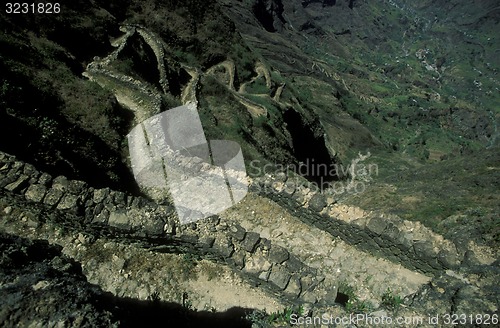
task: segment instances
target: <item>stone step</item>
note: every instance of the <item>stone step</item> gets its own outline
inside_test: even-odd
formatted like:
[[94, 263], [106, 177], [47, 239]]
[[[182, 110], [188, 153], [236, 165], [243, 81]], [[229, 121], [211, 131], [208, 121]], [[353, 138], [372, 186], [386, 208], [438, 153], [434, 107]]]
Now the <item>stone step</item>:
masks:
[[[10, 168], [0, 172], [0, 181], [20, 181], [33, 184], [11, 190], [12, 182], [4, 185], [4, 193], [8, 192], [20, 195], [33, 204], [37, 212], [42, 213], [51, 212], [57, 217], [57, 221], [74, 229], [94, 231], [98, 230], [110, 237], [127, 242], [141, 242], [146, 248], [161, 252], [171, 252], [176, 248], [180, 251], [193, 253], [228, 264], [242, 275], [286, 300], [300, 302], [314, 302], [321, 298], [326, 303], [334, 303], [335, 297], [327, 297], [329, 291], [333, 286], [324, 283], [324, 276], [318, 275], [317, 270], [306, 265], [294, 255], [254, 232], [248, 231], [236, 223], [229, 222], [217, 216], [191, 224], [184, 225], [180, 224], [173, 205], [160, 205], [140, 197], [136, 197], [107, 189], [95, 189], [80, 181], [69, 180], [61, 176], [51, 179], [51, 183], [30, 165], [18, 161], [12, 156], [3, 156], [2, 162]], [[36, 225], [43, 223], [47, 218], [42, 215], [35, 217]], [[32, 172], [32, 176], [26, 175]]]

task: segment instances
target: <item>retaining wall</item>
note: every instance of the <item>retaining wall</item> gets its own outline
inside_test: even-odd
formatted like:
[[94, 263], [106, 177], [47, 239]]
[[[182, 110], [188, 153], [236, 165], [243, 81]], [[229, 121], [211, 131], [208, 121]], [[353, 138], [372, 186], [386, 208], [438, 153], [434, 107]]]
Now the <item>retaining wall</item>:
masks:
[[383, 213], [358, 211], [358, 213], [349, 213], [349, 207], [336, 204], [330, 197], [320, 192], [311, 191], [300, 179], [290, 179], [282, 173], [275, 176], [268, 176], [254, 180], [251, 186], [251, 191], [271, 199], [290, 211], [305, 223], [310, 224], [341, 238], [346, 242], [379, 257], [386, 258], [396, 263], [400, 263], [411, 270], [417, 270], [426, 274], [433, 274], [439, 271], [449, 269], [455, 269], [461, 265], [464, 255], [458, 252], [454, 243], [435, 233], [418, 222], [406, 221], [394, 215], [388, 215]]
[[37, 170], [31, 165], [18, 161], [15, 157], [0, 152], [0, 188], [8, 194], [17, 195], [49, 212], [57, 212], [65, 224], [77, 224], [91, 230], [98, 230], [107, 236], [134, 239], [152, 250], [162, 252], [189, 251], [210, 259], [226, 263], [240, 272], [243, 276], [264, 287], [281, 298], [293, 302], [314, 302], [334, 303], [336, 292], [335, 285], [324, 282], [324, 277], [315, 269], [307, 266], [285, 249], [260, 236], [258, 233], [247, 231], [238, 224], [224, 222], [217, 216], [187, 225], [180, 225], [173, 207], [169, 205], [160, 205], [141, 197], [133, 196], [107, 188], [96, 189], [81, 181], [70, 180], [62, 176], [55, 177]]

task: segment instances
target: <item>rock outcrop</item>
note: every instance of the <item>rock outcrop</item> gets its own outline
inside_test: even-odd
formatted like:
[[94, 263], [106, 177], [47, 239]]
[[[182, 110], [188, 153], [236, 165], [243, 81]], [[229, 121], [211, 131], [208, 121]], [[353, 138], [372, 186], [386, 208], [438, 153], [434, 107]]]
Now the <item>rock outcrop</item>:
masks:
[[[309, 304], [335, 305], [338, 282], [327, 279], [320, 269], [309, 267], [286, 249], [252, 231], [248, 231], [236, 222], [224, 220], [217, 216], [188, 225], [181, 225], [171, 205], [160, 205], [144, 198], [108, 189], [95, 189], [80, 181], [69, 180], [62, 176], [54, 178], [7, 154], [0, 153], [0, 185], [4, 214], [12, 215], [9, 203], [25, 203], [20, 226], [11, 219], [3, 220], [2, 227], [19, 232], [22, 225], [34, 229], [42, 228], [46, 222], [55, 222], [59, 226], [93, 235], [103, 235], [111, 239], [126, 243], [132, 243], [155, 252], [185, 252], [228, 265], [245, 278], [287, 302]], [[460, 291], [474, 298], [487, 297], [477, 304], [491, 308], [495, 293], [486, 295], [477, 290], [470, 295], [471, 280], [477, 270], [486, 273], [476, 284], [491, 284], [496, 274], [496, 263], [481, 261], [471, 248], [464, 253], [458, 251], [454, 244], [420, 225], [396, 217], [345, 208], [336, 204], [326, 195], [315, 192], [283, 175], [274, 178], [269, 176], [252, 181], [250, 191], [270, 198], [308, 224], [314, 225], [375, 256], [382, 257], [437, 278], [436, 284], [445, 284], [452, 281]], [[431, 302], [438, 302], [437, 298], [428, 299], [423, 296], [427, 292], [423, 290], [410, 296], [415, 307], [430, 307]], [[441, 308], [450, 302], [458, 302], [452, 294], [439, 304]], [[463, 307], [471, 302], [464, 296], [457, 306]]]

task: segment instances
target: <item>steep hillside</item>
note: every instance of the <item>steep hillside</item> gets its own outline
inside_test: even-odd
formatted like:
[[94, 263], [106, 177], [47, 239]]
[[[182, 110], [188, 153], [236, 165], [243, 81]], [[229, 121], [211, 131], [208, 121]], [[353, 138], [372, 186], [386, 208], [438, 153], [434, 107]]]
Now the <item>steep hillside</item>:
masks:
[[[472, 176], [489, 181], [498, 181], [498, 168], [487, 159], [498, 152], [498, 130], [500, 99], [498, 73], [498, 21], [499, 9], [495, 1], [466, 2], [462, 1], [440, 2], [382, 1], [375, 3], [364, 1], [275, 1], [225, 1], [230, 16], [241, 23], [238, 27], [246, 41], [299, 90], [306, 107], [318, 115], [327, 135], [327, 139], [342, 159], [352, 159], [360, 150], [376, 152], [380, 175], [376, 178], [370, 195], [363, 194], [343, 200], [352, 205], [362, 204], [373, 209], [385, 209], [437, 229], [441, 221], [452, 215], [466, 215], [471, 208], [481, 208], [480, 229], [490, 236], [486, 239], [498, 240], [496, 184], [469, 183]], [[464, 173], [457, 179], [449, 176], [451, 166]], [[424, 179], [425, 193], [414, 186]], [[487, 195], [478, 202], [478, 194]], [[403, 199], [415, 199], [410, 204]], [[454, 197], [461, 195], [458, 203]], [[431, 179], [426, 175], [433, 171]]]
[[[134, 115], [127, 106], [118, 104], [113, 97], [114, 84], [101, 88], [81, 75], [95, 56], [106, 57], [113, 52], [110, 39], [115, 39], [115, 46], [122, 36], [119, 25], [142, 26], [165, 48], [161, 58], [155, 58], [154, 49], [135, 35], [113, 61], [110, 68], [119, 74], [142, 81], [153, 93], [159, 92], [161, 103], [158, 112], [183, 103], [181, 92], [191, 80], [189, 70], [199, 70], [204, 72], [196, 91], [200, 96], [200, 114], [205, 124], [207, 137], [214, 139], [229, 138], [239, 142], [245, 150], [247, 160], [257, 159], [262, 165], [267, 162], [288, 163], [298, 162], [304, 156], [293, 142], [295, 132], [285, 127], [284, 111], [293, 107], [295, 114], [289, 114], [290, 124], [303, 127], [304, 132], [314, 143], [318, 158], [330, 162], [336, 162], [334, 149], [328, 150], [317, 115], [298, 105], [290, 105], [298, 96], [291, 90], [280, 91], [280, 98], [275, 95], [283, 81], [279, 74], [269, 71], [268, 65], [259, 62], [259, 56], [248, 48], [235, 29], [235, 25], [221, 11], [216, 2], [203, 4], [203, 10], [198, 8], [199, 3], [151, 2], [138, 6], [133, 3], [116, 8], [112, 2], [85, 8], [85, 0], [68, 5], [66, 16], [55, 16], [55, 23], [49, 23], [48, 17], [17, 16], [5, 15], [1, 22], [9, 32], [2, 37], [5, 48], [2, 63], [6, 73], [3, 79], [4, 119], [4, 141], [15, 130], [29, 130], [38, 137], [23, 136], [17, 140], [17, 145], [5, 141], [3, 149], [44, 166], [50, 171], [89, 180], [99, 186], [110, 184], [119, 188], [134, 189], [126, 167], [126, 149], [123, 144], [124, 136], [130, 130]], [[155, 71], [160, 62], [166, 67], [164, 85], [158, 82], [162, 77]], [[259, 68], [266, 72], [266, 85], [260, 86], [261, 82]], [[231, 85], [226, 85], [219, 72], [231, 77]], [[43, 26], [38, 32], [22, 33], [38, 25]], [[229, 70], [219, 65], [225, 61], [231, 65]], [[34, 95], [26, 100], [25, 91]], [[20, 57], [16, 55], [24, 51], [26, 55]], [[98, 14], [99, 20], [94, 21], [93, 16]], [[85, 138], [75, 137], [87, 133]], [[55, 139], [46, 140], [54, 134]]]
[[[5, 292], [0, 319], [8, 325], [133, 326], [146, 321], [151, 324], [184, 322], [185, 326], [290, 326], [292, 314], [311, 319], [326, 313], [338, 318], [358, 313], [380, 318], [486, 314], [492, 323], [498, 311], [498, 247], [500, 243], [499, 153], [498, 130], [500, 111], [498, 38], [500, 11], [497, 1], [321, 0], [110, 0], [78, 0], [62, 2], [60, 14], [9, 13], [6, 6], [0, 15], [0, 222], [1, 254], [0, 289]], [[172, 186], [146, 191], [133, 177], [128, 133], [149, 118], [182, 105], [198, 113], [207, 140], [232, 140], [241, 146], [248, 176], [236, 181], [248, 185], [248, 194], [237, 205], [196, 223], [185, 224], [171, 199]], [[208, 165], [200, 158], [173, 152], [191, 171]], [[218, 197], [216, 190], [198, 203]], [[476, 316], [468, 326], [480, 326]], [[433, 326], [414, 322], [406, 326]], [[222, 172], [229, 188], [228, 172]], [[359, 328], [372, 325], [358, 321]]]
[[[432, 161], [493, 145], [497, 137], [498, 105], [498, 60], [494, 54], [497, 49], [498, 11], [494, 1], [477, 2], [469, 7], [451, 2], [429, 5], [418, 1], [418, 7], [412, 2], [384, 1], [373, 3], [362, 1], [295, 1], [283, 2], [277, 0], [232, 2], [227, 4], [231, 17], [242, 23], [238, 26], [247, 42], [285, 76], [300, 85], [303, 93], [312, 99], [306, 103], [323, 116], [331, 139], [339, 139], [334, 128], [343, 122], [338, 111], [345, 112], [368, 128], [374, 138], [394, 149], [418, 158]], [[353, 146], [368, 147], [372, 145], [359, 135]], [[465, 18], [464, 12], [472, 13]]]

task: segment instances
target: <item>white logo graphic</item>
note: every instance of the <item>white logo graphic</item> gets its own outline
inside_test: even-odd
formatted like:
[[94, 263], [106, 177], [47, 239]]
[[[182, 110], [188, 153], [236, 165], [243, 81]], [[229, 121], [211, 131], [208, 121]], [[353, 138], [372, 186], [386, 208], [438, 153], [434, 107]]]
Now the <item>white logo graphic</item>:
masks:
[[179, 219], [183, 224], [197, 221], [218, 213], [234, 205], [246, 196], [248, 189], [248, 184], [243, 156], [239, 145], [235, 142], [223, 140], [213, 140], [207, 142], [195, 104], [187, 104], [167, 111], [149, 118], [135, 127], [127, 136], [133, 174], [140, 187], [154, 199], [165, 199], [168, 192], [172, 197]]

